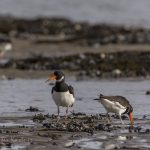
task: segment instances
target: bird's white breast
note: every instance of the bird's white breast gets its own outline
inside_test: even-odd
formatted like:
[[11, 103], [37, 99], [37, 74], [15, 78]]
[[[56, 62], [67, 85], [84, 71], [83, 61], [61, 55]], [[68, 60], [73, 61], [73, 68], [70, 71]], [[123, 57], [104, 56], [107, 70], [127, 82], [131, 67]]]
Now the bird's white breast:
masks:
[[53, 91], [53, 92], [52, 96], [54, 101], [57, 106], [61, 106], [66, 107], [70, 106], [74, 103], [75, 99], [72, 94], [69, 93], [69, 91], [65, 92], [59, 92]]
[[126, 111], [126, 107], [122, 106], [119, 102], [113, 101], [111, 101], [107, 99], [101, 99], [101, 102], [102, 104], [105, 108], [107, 112], [111, 112], [115, 113], [120, 114], [120, 115]]

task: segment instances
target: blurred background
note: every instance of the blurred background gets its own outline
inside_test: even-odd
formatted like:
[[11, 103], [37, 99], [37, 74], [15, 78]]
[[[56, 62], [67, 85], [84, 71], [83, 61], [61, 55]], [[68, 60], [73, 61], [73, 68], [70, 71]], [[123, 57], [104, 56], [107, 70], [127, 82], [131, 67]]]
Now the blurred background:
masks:
[[[60, 69], [64, 71], [67, 77], [67, 81], [72, 83], [76, 91], [77, 102], [76, 110], [91, 113], [95, 113], [99, 110], [99, 106], [103, 111], [103, 107], [97, 105], [97, 103], [92, 103], [93, 107], [91, 109], [91, 99], [100, 93], [107, 95], [122, 95], [130, 99], [135, 108], [141, 107], [141, 111], [135, 112], [136, 116], [144, 113], [148, 113], [149, 108], [143, 111], [146, 103], [148, 108], [149, 104], [150, 76], [150, 24], [149, 13], [150, 1], [148, 0], [98, 0], [10, 0], [0, 0], [0, 87], [1, 93], [0, 97], [2, 106], [1, 114], [22, 114], [26, 115], [24, 110], [32, 104], [47, 112], [52, 113], [55, 111], [55, 105], [50, 96], [51, 86], [45, 85], [44, 81], [52, 70]], [[85, 107], [85, 101], [90, 104]], [[90, 90], [90, 94], [85, 93]], [[146, 102], [142, 103], [141, 99]], [[47, 105], [49, 103], [52, 105]]]
[[[34, 75], [37, 76], [41, 76], [44, 72], [38, 73], [42, 70], [62, 69], [70, 71], [76, 71], [80, 74], [87, 76], [102, 77], [111, 77], [115, 76], [122, 77], [149, 76], [150, 71], [149, 66], [148, 54], [144, 52], [149, 51], [150, 33], [149, 7], [150, 3], [148, 0], [140, 1], [141, 0], [132, 1], [128, 0], [124, 1], [116, 0], [75, 0], [77, 1], [69, 0], [42, 0], [44, 1], [36, 0], [0, 0], [0, 68], [8, 69], [5, 74], [10, 76], [10, 69], [16, 69], [12, 74], [22, 75], [16, 72], [19, 71], [38, 70], [39, 72]], [[92, 53], [100, 53], [100, 57], [97, 57], [93, 54], [85, 55], [85, 53]], [[86, 59], [92, 59], [88, 62], [89, 68], [86, 68]], [[112, 52], [122, 52], [124, 51], [127, 53], [112, 54]], [[72, 55], [72, 59], [67, 58], [68, 55]], [[130, 60], [122, 60], [122, 58], [130, 58]], [[111, 56], [106, 57], [106, 53]], [[92, 68], [93, 72], [89, 73]], [[135, 65], [139, 62], [139, 66]], [[136, 60], [133, 60], [133, 55]], [[62, 57], [57, 59], [60, 55]], [[141, 60], [148, 60], [144, 62]], [[106, 59], [108, 61], [102, 61]], [[140, 58], [142, 53], [142, 58]]]

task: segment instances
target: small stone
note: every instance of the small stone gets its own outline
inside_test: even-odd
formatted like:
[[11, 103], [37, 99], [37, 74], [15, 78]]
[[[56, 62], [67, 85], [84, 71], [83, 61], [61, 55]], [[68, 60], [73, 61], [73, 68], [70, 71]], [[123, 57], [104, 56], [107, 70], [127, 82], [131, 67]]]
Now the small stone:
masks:
[[150, 129], [146, 129], [145, 133], [150, 133]]
[[57, 145], [57, 143], [55, 142], [53, 142], [52, 145]]
[[127, 140], [127, 137], [125, 136], [119, 136], [118, 135], [117, 140], [123, 141]]
[[129, 127], [129, 132], [132, 133], [133, 127]]
[[106, 58], [106, 54], [105, 53], [101, 53], [100, 56], [101, 59], [105, 59]]
[[115, 77], [120, 77], [122, 75], [122, 71], [120, 69], [116, 69], [112, 71], [112, 75]]
[[147, 90], [149, 91], [145, 91], [147, 92], [144, 94], [149, 95], [150, 95], [150, 90]]
[[139, 133], [140, 132], [142, 128], [140, 127], [136, 127], [135, 129], [134, 127], [134, 132], [138, 132]]
[[75, 143], [71, 140], [69, 141], [65, 144], [66, 149], [67, 148], [71, 148], [70, 147], [74, 146]]
[[7, 143], [5, 144], [7, 148], [11, 148], [12, 143], [8, 142], [10, 143]]

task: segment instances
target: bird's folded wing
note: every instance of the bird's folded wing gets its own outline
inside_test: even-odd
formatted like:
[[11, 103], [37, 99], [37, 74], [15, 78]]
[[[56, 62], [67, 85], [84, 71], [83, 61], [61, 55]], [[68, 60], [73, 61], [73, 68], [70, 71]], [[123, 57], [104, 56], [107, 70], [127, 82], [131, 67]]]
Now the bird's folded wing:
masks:
[[73, 95], [74, 96], [75, 96], [74, 93], [74, 88], [70, 85], [68, 86], [69, 92], [69, 93]]
[[114, 102], [116, 106], [122, 109], [125, 109], [124, 105], [123, 107], [119, 102]]

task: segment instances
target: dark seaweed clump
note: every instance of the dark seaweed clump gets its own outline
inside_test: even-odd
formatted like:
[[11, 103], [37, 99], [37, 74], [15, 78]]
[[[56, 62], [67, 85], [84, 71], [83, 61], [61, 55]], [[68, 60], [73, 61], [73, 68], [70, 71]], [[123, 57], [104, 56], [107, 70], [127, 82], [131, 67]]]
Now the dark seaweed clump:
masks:
[[95, 132], [93, 131], [105, 131], [110, 132], [119, 128], [121, 127], [117, 126], [112, 126], [111, 124], [107, 124], [107, 122], [106, 115], [101, 114], [93, 115], [88, 115], [80, 113], [78, 114], [79, 113], [72, 115], [67, 116], [69, 117], [68, 118], [60, 117], [59, 121], [55, 115], [50, 116], [46, 116], [41, 114], [39, 114], [33, 117], [33, 119], [35, 122], [39, 122], [43, 124], [43, 128], [44, 126], [47, 130], [60, 131], [77, 132], [84, 132], [92, 134]]
[[[117, 118], [116, 115], [112, 115], [111, 117], [113, 118], [113, 122], [110, 124], [107, 123], [107, 117], [105, 114], [101, 114], [89, 115], [81, 113], [75, 113], [70, 115], [66, 118], [62, 116], [58, 120], [57, 116], [53, 114], [51, 115], [38, 114], [33, 117], [33, 121], [36, 122], [38, 122], [42, 124], [44, 128], [42, 130], [48, 131], [46, 130], [54, 131], [58, 131], [77, 132], [85, 132], [91, 134], [92, 136], [94, 132], [101, 131], [111, 132], [115, 130], [121, 130], [122, 128], [128, 130], [129, 134], [130, 132], [133, 133], [148, 134], [150, 133], [150, 129], [143, 126], [138, 125], [138, 127], [136, 124], [132, 126], [127, 126], [129, 125], [123, 126], [122, 127], [121, 123], [117, 123], [117, 125], [114, 120], [118, 119], [119, 120], [120, 120], [118, 116]], [[128, 116], [127, 118], [124, 114], [122, 117], [122, 119], [128, 121]], [[144, 118], [141, 120], [149, 120], [145, 118]], [[134, 118], [135, 120], [138, 118]]]
[[39, 110], [39, 108], [31, 106], [30, 107], [25, 110], [25, 111], [30, 112], [38, 112]]
[[[117, 44], [123, 43], [124, 44], [134, 44], [136, 43], [141, 44], [150, 43], [150, 30], [146, 29], [121, 26], [110, 25], [102, 24], [98, 24], [92, 25], [88, 23], [84, 22], [72, 22], [71, 20], [63, 18], [47, 18], [27, 19], [23, 19], [10, 17], [6, 16], [8, 17], [0, 17], [0, 33], [6, 34], [12, 37], [21, 38], [29, 38], [31, 34], [32, 35], [47, 35], [51, 36], [62, 35], [65, 37], [63, 41], [68, 42], [76, 42], [77, 44], [84, 45], [92, 46], [97, 45], [102, 45], [110, 43]], [[54, 41], [48, 40], [44, 41], [40, 40], [35, 41], [38, 42], [62, 42], [62, 41], [52, 40]]]
[[[66, 42], [78, 44], [82, 46], [92, 46], [96, 47], [100, 45], [109, 44], [150, 44], [150, 30], [146, 29], [121, 26], [108, 25], [104, 24], [97, 24], [93, 25], [85, 22], [73, 22], [70, 20], [63, 18], [47, 18], [27, 19], [23, 19], [10, 17], [0, 17], [0, 33], [8, 36], [8, 39], [15, 38], [27, 39], [38, 44], [39, 43], [53, 43]], [[41, 55], [31, 56], [30, 58], [18, 59], [9, 60], [0, 62], [0, 68], [10, 68], [22, 70], [49, 70], [60, 69], [68, 71], [73, 71], [77, 72], [78, 80], [85, 76], [92, 77], [105, 78], [132, 77], [145, 77], [150, 76], [150, 52], [139, 52], [130, 51], [126, 52], [104, 53], [92, 53], [77, 54], [69, 56], [53, 57], [46, 57]], [[41, 36], [47, 38], [36, 38]]]
[[90, 53], [78, 54], [70, 56], [52, 57], [37, 56], [29, 58], [23, 59], [14, 60], [10, 60], [6, 65], [0, 66], [2, 68], [13, 68], [21, 70], [52, 70], [59, 69], [63, 70], [70, 71], [78, 72], [78, 75], [79, 79], [85, 76], [103, 78], [107, 78], [114, 77], [112, 78], [125, 77], [146, 77], [150, 76], [150, 52], [117, 52], [115, 53]]

